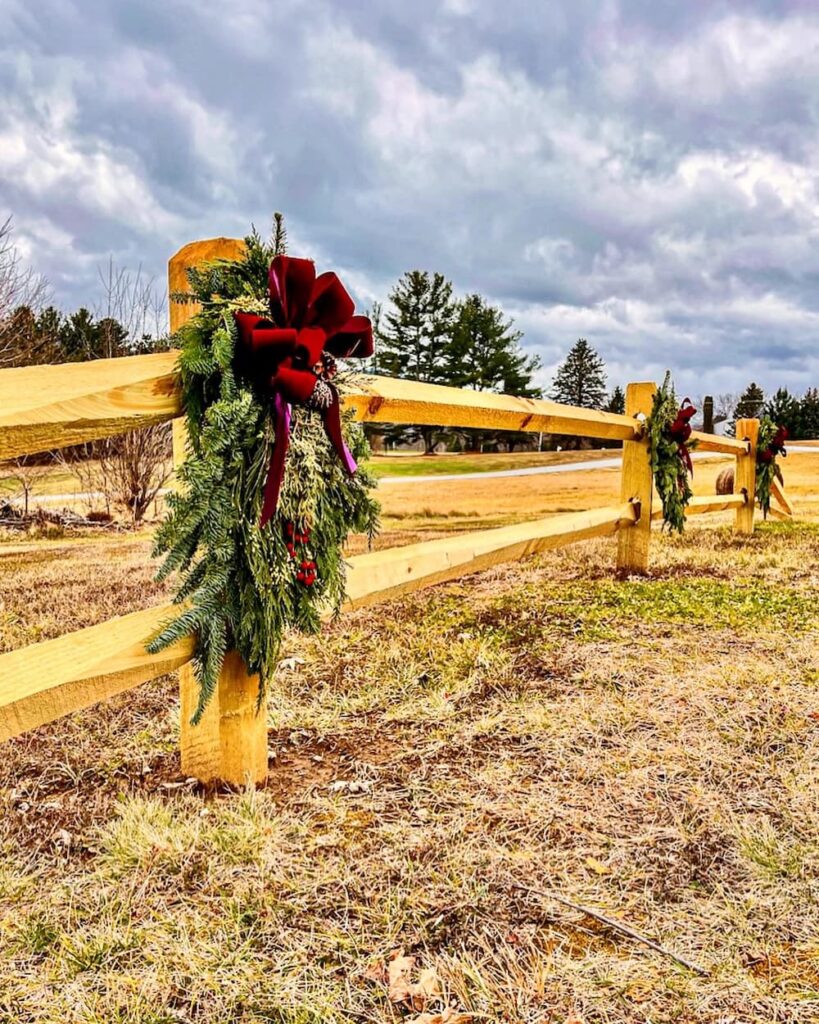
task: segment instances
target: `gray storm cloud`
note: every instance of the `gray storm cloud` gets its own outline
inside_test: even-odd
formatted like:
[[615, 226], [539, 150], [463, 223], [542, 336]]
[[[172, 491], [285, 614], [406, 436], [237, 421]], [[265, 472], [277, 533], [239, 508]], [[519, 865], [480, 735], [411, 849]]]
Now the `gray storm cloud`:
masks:
[[459, 0], [414, 3], [234, 0], [228, 5], [169, 0], [126, 4], [96, 0], [0, 0], [4, 29], [0, 46], [0, 214], [12, 213], [24, 256], [50, 278], [59, 302], [69, 306], [93, 301], [98, 265], [113, 259], [162, 276], [168, 255], [191, 238], [243, 233], [251, 221], [264, 228], [274, 208], [287, 213], [293, 250], [341, 270], [363, 304], [382, 296], [401, 272], [416, 266], [443, 271], [462, 290], [480, 290], [502, 305], [526, 332], [525, 345], [544, 359], [544, 378], [577, 336], [587, 336], [607, 360], [613, 382], [659, 376], [668, 365], [682, 390], [738, 391], [752, 376], [768, 387], [783, 383], [797, 390], [819, 382], [819, 199], [818, 195], [819, 19], [813, 4], [530, 3]]

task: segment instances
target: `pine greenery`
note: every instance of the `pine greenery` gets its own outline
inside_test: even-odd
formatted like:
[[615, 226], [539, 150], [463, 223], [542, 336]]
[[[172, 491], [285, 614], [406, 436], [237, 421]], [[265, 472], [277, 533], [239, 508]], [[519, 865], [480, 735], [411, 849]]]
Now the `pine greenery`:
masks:
[[773, 421], [776, 425], [786, 427], [789, 437], [796, 438], [800, 437], [801, 417], [801, 403], [795, 396], [791, 395], [787, 388], [779, 388], [765, 403], [762, 415]]
[[796, 436], [806, 439], [819, 439], [819, 389], [814, 387], [808, 389], [800, 402], [799, 431]]
[[612, 392], [606, 406], [606, 411], [618, 414], [625, 414], [625, 395], [621, 387], [617, 385]]
[[[456, 305], [453, 299], [452, 284], [440, 273], [415, 270], [404, 273], [390, 293], [388, 311], [383, 316], [379, 305], [375, 330], [377, 351], [373, 366], [376, 372], [431, 383], [445, 384], [449, 381], [445, 353], [456, 315]], [[423, 438], [425, 453], [431, 453], [442, 428], [433, 424], [420, 427], [401, 428], [396, 437]]]
[[540, 397], [540, 389], [532, 385], [532, 377], [541, 364], [537, 356], [526, 356], [520, 348], [521, 331], [514, 329], [512, 321], [505, 318], [501, 309], [490, 304], [480, 295], [475, 293], [467, 296], [457, 303], [455, 320], [445, 350], [445, 364], [447, 372], [447, 383], [451, 386], [469, 388], [480, 391], [491, 391], [524, 397]]
[[[260, 702], [275, 669], [282, 636], [288, 627], [313, 632], [319, 628], [322, 610], [339, 608], [345, 592], [345, 566], [341, 551], [350, 531], [375, 533], [379, 508], [369, 493], [375, 482], [364, 468], [349, 478], [336, 457], [317, 412], [295, 406], [286, 471], [277, 513], [263, 530], [259, 526], [264, 483], [274, 437], [269, 400], [234, 373], [235, 310], [268, 314], [268, 273], [270, 262], [284, 247], [284, 227], [277, 221], [273, 240], [264, 243], [255, 230], [247, 239], [244, 257], [237, 261], [219, 260], [189, 273], [193, 300], [202, 304], [202, 310], [182, 327], [177, 338], [181, 351], [178, 363], [189, 437], [187, 456], [178, 471], [180, 491], [169, 496], [170, 513], [157, 532], [154, 554], [164, 558], [157, 577], [177, 576], [180, 614], [163, 626], [147, 647], [154, 653], [185, 637], [196, 635], [194, 666], [201, 692], [193, 721], [198, 721], [216, 686], [227, 649], [237, 649], [249, 672], [260, 675]], [[318, 567], [316, 583], [308, 587], [297, 580], [294, 563], [286, 548], [285, 524], [311, 532], [309, 554]], [[345, 439], [357, 462], [368, 458], [368, 448], [362, 430], [345, 417]], [[336, 381], [342, 391], [344, 375]]]
[[378, 371], [389, 375], [433, 383], [447, 383], [446, 346], [456, 315], [451, 283], [441, 274], [415, 270], [404, 274], [389, 295], [390, 308], [380, 325], [377, 359]]
[[574, 344], [565, 360], [558, 369], [553, 380], [551, 396], [555, 401], [583, 408], [601, 409], [606, 401], [606, 377], [603, 360], [585, 339], [581, 338]]
[[771, 499], [771, 491], [774, 480], [778, 480], [783, 485], [783, 475], [776, 456], [780, 453], [784, 456], [784, 446], [778, 449], [776, 444], [775, 439], [780, 428], [776, 421], [764, 415], [760, 421], [756, 452], [756, 470], [755, 497], [763, 513], [763, 517], [767, 518], [770, 509]]
[[[683, 532], [685, 523], [685, 510], [693, 495], [686, 466], [681, 458], [679, 442], [670, 435], [670, 427], [677, 415], [679, 408], [670, 373], [666, 372], [663, 384], [655, 393], [652, 411], [647, 423], [650, 461], [656, 489], [662, 505], [664, 525], [672, 531]], [[688, 442], [688, 448], [693, 449], [696, 442]]]

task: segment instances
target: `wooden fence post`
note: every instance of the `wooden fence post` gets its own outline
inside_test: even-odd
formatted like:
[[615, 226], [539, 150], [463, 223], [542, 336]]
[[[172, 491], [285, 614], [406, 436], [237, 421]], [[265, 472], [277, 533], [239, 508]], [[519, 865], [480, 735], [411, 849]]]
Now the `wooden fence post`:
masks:
[[[647, 435], [638, 440], [623, 441], [621, 487], [621, 500], [626, 501], [639, 501], [641, 508], [641, 515], [637, 523], [618, 532], [617, 568], [626, 572], [645, 573], [648, 569], [648, 564], [652, 511], [653, 481]], [[656, 386], [652, 381], [627, 384], [625, 402], [625, 414], [631, 416], [642, 414], [647, 418], [651, 413]]]
[[748, 452], [736, 456], [735, 482], [734, 493], [744, 493], [746, 497], [745, 505], [736, 509], [735, 532], [742, 534], [752, 534], [754, 528], [756, 461], [756, 449], [759, 430], [759, 419], [739, 419], [736, 423], [735, 435], [738, 440], [748, 441]]
[[[197, 704], [199, 688], [190, 661], [179, 669], [181, 766], [183, 772], [204, 782], [220, 781], [239, 786], [264, 781], [267, 775], [267, 736], [265, 707], [257, 711], [258, 677], [249, 675], [239, 654], [233, 650], [227, 655], [217, 688], [198, 725], [191, 725], [191, 719]], [[233, 258], [241, 251], [241, 243], [233, 239], [214, 239], [185, 246], [169, 260], [169, 293], [187, 291], [186, 269], [202, 262], [220, 257]], [[184, 459], [188, 433], [183, 418], [173, 420], [173, 442], [174, 464], [178, 467]], [[170, 327], [175, 331], [197, 311], [195, 305], [170, 301]]]

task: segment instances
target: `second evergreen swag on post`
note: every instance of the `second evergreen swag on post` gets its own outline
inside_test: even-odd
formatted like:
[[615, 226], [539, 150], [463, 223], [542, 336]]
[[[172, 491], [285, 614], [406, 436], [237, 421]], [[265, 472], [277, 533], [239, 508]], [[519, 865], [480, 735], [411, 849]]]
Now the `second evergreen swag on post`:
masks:
[[[333, 360], [326, 353], [315, 367], [306, 360], [305, 350], [312, 349], [323, 310], [336, 289], [350, 302], [335, 275], [323, 275], [314, 282], [311, 307], [295, 286], [289, 303], [299, 302], [307, 319], [303, 331], [290, 330], [293, 314], [275, 316], [273, 261], [284, 252], [283, 230], [278, 220], [276, 237], [266, 244], [255, 232], [245, 239], [245, 254], [237, 261], [220, 260], [189, 272], [191, 295], [173, 298], [201, 303], [201, 311], [179, 331], [179, 367], [189, 439], [187, 455], [178, 472], [180, 491], [169, 496], [169, 514], [156, 535], [155, 555], [163, 557], [159, 579], [175, 574], [180, 582], [174, 599], [181, 613], [163, 626], [147, 647], [154, 653], [184, 637], [196, 635], [194, 666], [201, 693], [193, 721], [198, 721], [216, 686], [227, 649], [236, 648], [250, 673], [260, 675], [260, 699], [277, 663], [281, 638], [287, 628], [316, 632], [325, 611], [339, 608], [345, 594], [344, 544], [350, 532], [375, 533], [379, 507], [369, 492], [376, 482], [365, 469], [351, 476], [339, 460], [325, 412], [334, 393], [345, 389], [345, 375], [335, 376]], [[266, 477], [271, 473], [271, 456], [284, 439], [276, 436], [275, 404], [262, 379], [243, 372], [249, 351], [242, 356], [235, 314], [256, 314], [262, 341], [294, 335], [294, 357], [279, 361], [288, 374], [315, 374], [315, 391], [306, 401], [288, 406], [289, 442], [280, 489], [269, 523], [261, 526]], [[342, 430], [352, 465], [368, 457], [368, 447], [361, 428], [345, 417]]]
[[693, 495], [689, 478], [694, 473], [690, 453], [697, 443], [689, 441], [692, 431], [690, 420], [697, 411], [687, 398], [678, 406], [670, 372], [667, 372], [662, 385], [655, 393], [652, 410], [646, 425], [648, 435], [650, 463], [656, 489], [661, 501], [664, 525], [673, 531], [683, 533], [685, 522], [685, 510]]

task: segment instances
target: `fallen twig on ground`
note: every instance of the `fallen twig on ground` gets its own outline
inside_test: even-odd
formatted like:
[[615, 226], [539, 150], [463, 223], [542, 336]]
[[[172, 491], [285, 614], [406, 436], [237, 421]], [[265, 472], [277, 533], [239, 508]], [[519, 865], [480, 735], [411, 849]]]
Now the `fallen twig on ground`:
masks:
[[616, 919], [610, 917], [597, 910], [578, 904], [551, 890], [543, 890], [530, 887], [514, 882], [509, 883], [513, 889], [552, 900], [586, 915], [622, 934], [660, 953], [701, 976], [708, 977], [711, 973], [706, 969], [684, 958]]

